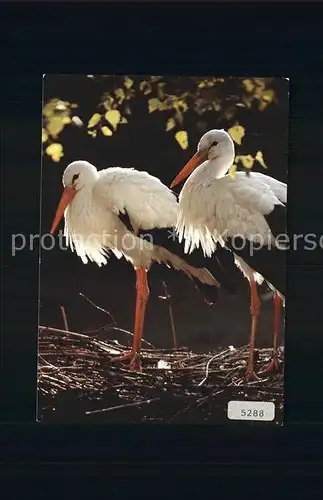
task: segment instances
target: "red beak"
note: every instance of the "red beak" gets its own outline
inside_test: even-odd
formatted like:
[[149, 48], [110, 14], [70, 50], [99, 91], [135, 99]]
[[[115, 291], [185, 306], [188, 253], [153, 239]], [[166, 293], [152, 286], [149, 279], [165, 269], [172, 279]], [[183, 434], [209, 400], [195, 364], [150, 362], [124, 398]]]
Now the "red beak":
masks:
[[170, 186], [170, 189], [174, 187], [184, 180], [202, 163], [207, 159], [208, 152], [206, 151], [197, 151], [189, 161], [183, 168], [172, 182]]
[[76, 191], [74, 187], [65, 187], [58, 205], [57, 208], [55, 216], [51, 227], [50, 234], [54, 234], [54, 233], [64, 214], [65, 210], [70, 203], [73, 199], [76, 194]]

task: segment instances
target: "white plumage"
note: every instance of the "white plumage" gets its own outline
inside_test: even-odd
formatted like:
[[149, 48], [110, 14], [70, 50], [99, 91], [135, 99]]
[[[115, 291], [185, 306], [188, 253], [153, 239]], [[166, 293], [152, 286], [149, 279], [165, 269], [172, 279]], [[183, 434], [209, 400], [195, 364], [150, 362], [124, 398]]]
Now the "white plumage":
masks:
[[155, 251], [153, 247], [148, 242], [138, 238], [130, 231], [126, 227], [120, 219], [119, 214], [129, 213], [134, 230], [158, 227], [173, 227], [176, 222], [178, 211], [178, 203], [173, 193], [155, 177], [151, 176], [147, 173], [128, 168], [113, 167], [98, 172], [94, 166], [87, 162], [76, 161], [70, 164], [64, 172], [63, 184], [68, 187], [75, 172], [81, 172], [80, 176], [75, 182], [75, 186], [79, 190], [78, 195], [66, 209], [65, 220], [65, 232], [71, 247], [75, 246], [76, 253], [80, 256], [83, 262], [87, 263], [88, 259], [100, 265], [106, 265], [110, 250], [119, 258], [123, 256], [136, 267], [149, 267]]
[[[146, 173], [129, 168], [119, 168], [113, 167], [99, 171], [91, 164], [85, 161], [74, 161], [66, 169], [63, 175], [64, 192], [59, 203], [50, 233], [55, 231], [64, 213], [65, 223], [64, 233], [70, 246], [86, 264], [89, 260], [100, 266], [106, 264], [111, 251], [119, 258], [124, 257], [134, 265], [137, 276], [137, 298], [134, 340], [133, 351], [126, 357], [133, 359], [132, 368], [140, 369], [138, 358], [142, 335], [145, 307], [149, 292], [146, 274], [153, 261], [162, 262], [184, 272], [190, 277], [207, 286], [218, 287], [219, 283], [203, 264], [211, 262], [203, 257], [198, 261], [202, 265], [190, 264], [177, 239], [174, 243], [175, 227], [179, 212], [179, 206], [175, 195], [157, 178]], [[164, 244], [153, 244], [151, 230], [163, 234]], [[146, 230], [149, 238], [143, 239]], [[168, 241], [171, 250], [166, 249]]]
[[[283, 301], [285, 292], [283, 277], [284, 269], [277, 269], [278, 274], [263, 272], [263, 267], [259, 259], [259, 246], [267, 250], [267, 259], [273, 256], [268, 250], [282, 248], [278, 243], [268, 220], [278, 206], [284, 209], [287, 202], [287, 185], [271, 177], [258, 172], [250, 172], [249, 177], [243, 172], [236, 172], [235, 180], [227, 173], [234, 161], [235, 151], [233, 142], [228, 133], [223, 130], [211, 130], [204, 135], [199, 142], [197, 152], [173, 181], [171, 188], [188, 177], [182, 189], [179, 197], [180, 211], [177, 223], [177, 229], [180, 241], [185, 240], [185, 249], [188, 253], [201, 246], [205, 255], [210, 257], [216, 249], [217, 245], [229, 245], [234, 252], [236, 264], [251, 283], [256, 282], [260, 285], [265, 278], [268, 283], [279, 295]], [[251, 254], [246, 257], [246, 252], [241, 252], [236, 248], [237, 238], [244, 243], [254, 245], [255, 259]], [[252, 304], [253, 316], [257, 316], [257, 306]], [[250, 363], [248, 369], [251, 378], [255, 378]], [[254, 302], [259, 302], [253, 287]]]
[[[129, 168], [111, 167], [100, 172], [90, 163], [83, 161], [75, 161], [66, 168], [63, 177], [64, 186], [70, 185], [74, 175], [80, 174], [73, 184], [78, 192], [73, 201], [66, 209], [64, 233], [70, 246], [86, 264], [89, 260], [100, 266], [106, 264], [110, 251], [118, 258], [124, 257], [136, 268], [142, 268], [149, 269], [153, 261], [164, 262], [172, 265], [176, 270], [180, 270], [199, 279], [203, 283], [214, 285], [215, 281], [208, 271], [200, 269], [197, 270], [178, 257], [162, 247], [155, 245], [147, 239], [135, 235], [140, 230], [146, 230], [158, 228], [169, 228], [170, 234], [175, 226], [179, 212], [179, 206], [175, 194], [157, 178], [145, 172]], [[128, 213], [134, 233], [128, 229], [118, 215]]]

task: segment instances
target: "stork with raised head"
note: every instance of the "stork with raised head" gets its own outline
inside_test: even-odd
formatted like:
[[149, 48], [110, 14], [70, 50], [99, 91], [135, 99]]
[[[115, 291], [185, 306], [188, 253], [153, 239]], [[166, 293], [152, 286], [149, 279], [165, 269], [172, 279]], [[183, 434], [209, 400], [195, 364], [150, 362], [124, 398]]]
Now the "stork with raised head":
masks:
[[205, 254], [211, 256], [221, 244], [233, 251], [236, 264], [249, 281], [251, 294], [251, 315], [252, 319], [250, 339], [250, 347], [246, 373], [247, 380], [257, 380], [253, 364], [255, 339], [260, 306], [257, 285], [265, 280], [274, 291], [274, 339], [273, 358], [262, 374], [267, 374], [278, 368], [279, 328], [280, 324], [281, 306], [285, 301], [285, 278], [286, 246], [277, 242], [277, 236], [286, 233], [286, 222], [287, 185], [267, 175], [253, 171], [247, 176], [245, 172], [236, 172], [235, 179], [227, 173], [234, 161], [235, 155], [234, 143], [227, 131], [214, 129], [204, 134], [198, 144], [197, 151], [172, 182], [171, 189], [186, 179], [179, 197], [180, 212], [177, 223], [177, 230], [180, 241], [185, 241], [185, 252], [189, 253], [197, 248], [202, 248]]
[[98, 172], [95, 166], [86, 161], [73, 161], [65, 170], [62, 178], [64, 189], [53, 222], [50, 232], [54, 233], [60, 221], [65, 213], [65, 225], [64, 234], [71, 249], [86, 263], [90, 260], [100, 266], [106, 264], [110, 251], [118, 258], [124, 258], [131, 262], [136, 272], [137, 288], [133, 345], [132, 351], [116, 359], [121, 361], [130, 360], [130, 370], [141, 371], [140, 353], [146, 305], [149, 293], [147, 273], [154, 261], [165, 264], [183, 272], [192, 279], [209, 303], [215, 303], [219, 286], [234, 294], [234, 282], [230, 281], [225, 271], [233, 261], [231, 253], [224, 250], [218, 252], [212, 260], [205, 257], [202, 251], [198, 249], [189, 255], [185, 255], [184, 248], [176, 236], [175, 227], [179, 213], [179, 207], [175, 194], [157, 178], [145, 172], [129, 168], [112, 167]]

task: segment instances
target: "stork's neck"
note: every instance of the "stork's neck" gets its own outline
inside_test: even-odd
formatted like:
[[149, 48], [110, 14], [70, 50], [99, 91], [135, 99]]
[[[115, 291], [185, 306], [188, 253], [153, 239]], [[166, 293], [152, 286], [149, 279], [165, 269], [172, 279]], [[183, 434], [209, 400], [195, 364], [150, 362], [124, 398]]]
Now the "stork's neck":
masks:
[[234, 155], [230, 154], [225, 155], [209, 159], [202, 166], [207, 170], [208, 174], [211, 179], [219, 179], [223, 177], [227, 173], [229, 169], [232, 165], [234, 160]]
[[85, 185], [78, 191], [71, 204], [71, 208], [73, 213], [82, 214], [86, 215], [87, 212], [92, 211], [93, 197], [93, 184], [89, 185]]

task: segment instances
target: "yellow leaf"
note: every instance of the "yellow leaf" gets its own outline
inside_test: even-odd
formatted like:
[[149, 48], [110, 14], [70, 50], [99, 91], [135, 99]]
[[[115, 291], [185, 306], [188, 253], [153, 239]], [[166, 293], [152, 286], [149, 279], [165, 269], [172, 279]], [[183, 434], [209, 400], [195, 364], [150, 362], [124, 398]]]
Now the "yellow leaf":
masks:
[[141, 91], [143, 91], [145, 87], [146, 85], [147, 87], [147, 81], [143, 80], [142, 82], [141, 80], [139, 87]]
[[183, 123], [183, 116], [181, 112], [177, 109], [175, 113], [174, 117], [177, 122], [182, 125]]
[[[119, 102], [120, 105], [126, 97], [124, 90], [125, 89], [119, 88], [115, 90], [115, 95]], [[113, 98], [109, 98], [112, 99], [113, 102]]]
[[66, 110], [66, 106], [65, 102], [59, 100], [56, 104], [56, 110], [59, 111], [64, 111]]
[[128, 123], [128, 120], [124, 117], [122, 117], [120, 121], [120, 124]]
[[171, 108], [170, 104], [166, 101], [160, 101], [159, 107], [159, 111], [167, 110]]
[[52, 143], [46, 148], [46, 152], [50, 157], [51, 155], [52, 160], [56, 162], [59, 162], [62, 156], [63, 158], [64, 154], [63, 151], [63, 147], [61, 144], [57, 143]]
[[250, 155], [242, 155], [238, 157], [240, 159], [242, 163], [245, 168], [250, 169], [253, 167], [254, 161], [255, 159]]
[[183, 100], [181, 98], [178, 102], [178, 106], [182, 109], [183, 112], [187, 111], [188, 107], [187, 103]]
[[51, 101], [47, 102], [43, 109], [43, 114], [48, 118], [53, 115], [57, 100], [49, 100]]
[[121, 119], [121, 115], [119, 111], [117, 110], [109, 110], [105, 115], [106, 120], [111, 124], [114, 130], [116, 130], [117, 126]]
[[101, 119], [101, 115], [99, 113], [95, 113], [90, 119], [87, 126], [89, 128], [95, 127], [99, 122]]
[[247, 92], [252, 92], [255, 86], [251, 79], [246, 79], [242, 81], [244, 82], [243, 83]]
[[263, 92], [262, 97], [263, 100], [268, 103], [271, 103], [274, 97], [274, 91], [272, 89], [268, 89]]
[[46, 142], [48, 140], [48, 136], [45, 129], [43, 127], [42, 132], [42, 143]]
[[181, 147], [183, 149], [187, 149], [188, 147], [188, 137], [187, 132], [182, 130], [183, 131], [179, 131], [175, 134], [175, 138], [178, 143]]
[[131, 88], [134, 82], [130, 78], [126, 76], [124, 82], [124, 84], [127, 89]]
[[245, 134], [245, 128], [239, 125], [237, 125], [232, 127], [228, 130], [228, 132], [231, 137], [237, 144], [241, 145], [242, 138], [243, 138]]
[[160, 103], [159, 99], [155, 98], [152, 98], [148, 100], [149, 112], [150, 113], [160, 108]]
[[166, 127], [166, 131], [168, 131], [175, 127], [176, 124], [174, 118], [170, 118], [167, 122]]
[[141, 91], [146, 95], [152, 92], [151, 84], [146, 81], [142, 81], [141, 83], [140, 81], [140, 87], [139, 85], [140, 91]]
[[56, 138], [59, 133], [61, 132], [64, 127], [63, 118], [59, 116], [53, 116], [48, 122], [47, 126], [47, 130], [52, 137], [55, 138]]
[[236, 167], [237, 169], [236, 165], [232, 165], [229, 170], [229, 172], [228, 172], [232, 179], [235, 180], [236, 178]]
[[68, 116], [66, 116], [62, 118], [62, 123], [65, 125], [71, 123], [71, 118]]
[[258, 90], [262, 91], [265, 88], [266, 84], [264, 80], [265, 79], [256, 79], [255, 82], [258, 88]]
[[260, 151], [258, 151], [255, 157], [255, 160], [258, 161], [263, 168], [267, 168], [267, 166], [264, 161], [263, 157], [263, 153]]
[[104, 102], [103, 100], [103, 105], [106, 110], [110, 110], [111, 109], [114, 102], [114, 98], [112, 96], [108, 95], [106, 95], [105, 98]]
[[108, 136], [112, 136], [113, 133], [112, 132], [107, 126], [103, 126], [101, 129], [101, 133], [102, 131], [103, 135]]

